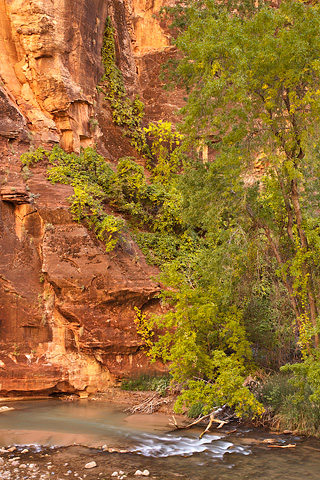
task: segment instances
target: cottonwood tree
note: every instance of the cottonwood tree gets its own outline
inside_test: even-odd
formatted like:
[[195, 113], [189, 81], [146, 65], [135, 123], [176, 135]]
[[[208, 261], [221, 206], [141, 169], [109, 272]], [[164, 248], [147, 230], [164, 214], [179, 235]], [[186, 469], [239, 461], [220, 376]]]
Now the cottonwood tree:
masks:
[[[179, 74], [191, 90], [185, 110], [185, 128], [189, 133], [189, 141], [210, 141], [218, 153], [215, 161], [207, 167], [206, 177], [212, 188], [212, 197], [206, 210], [206, 228], [210, 230], [210, 211], [223, 203], [216, 194], [217, 187], [212, 184], [224, 184], [223, 196], [232, 204], [241, 205], [244, 214], [267, 240], [278, 265], [278, 270], [287, 288], [300, 332], [301, 338], [312, 328], [313, 343], [318, 346], [319, 246], [317, 231], [318, 195], [320, 86], [320, 26], [319, 7], [307, 5], [297, 0], [280, 3], [278, 10], [265, 5], [249, 16], [242, 16], [212, 1], [207, 3], [199, 10], [195, 8], [189, 11], [189, 27], [177, 40], [178, 47], [185, 55], [179, 67]], [[256, 172], [257, 165], [263, 170], [260, 174]]]
[[[200, 234], [209, 247], [193, 262], [197, 265], [193, 279], [182, 282], [180, 277], [171, 276], [171, 287], [180, 284], [176, 298], [176, 312], [168, 314], [162, 325], [173, 328], [174, 338], [168, 333], [160, 338], [158, 348], [172, 364], [172, 372], [179, 378], [201, 376], [190, 382], [184, 398], [186, 403], [209, 396], [208, 388], [213, 393], [211, 401], [237, 377], [229, 401], [234, 405], [241, 385], [238, 374], [249, 357], [241, 325], [240, 314], [223, 297], [234, 299], [232, 290], [242, 277], [239, 271], [245, 265], [244, 256], [250, 257], [250, 248], [266, 249], [273, 255], [276, 265], [274, 272], [285, 285], [296, 321], [297, 336], [304, 358], [317, 359], [320, 272], [319, 172], [320, 66], [320, 9], [318, 5], [296, 0], [282, 1], [277, 9], [266, 2], [222, 2], [208, 0], [201, 2], [191, 2], [184, 12], [180, 7], [178, 19], [183, 30], [175, 40], [182, 57], [174, 73], [176, 79], [187, 88], [187, 102], [182, 111], [184, 117], [183, 132], [191, 149], [206, 144], [215, 151], [215, 159], [207, 163], [193, 162], [182, 180], [183, 216]], [[242, 392], [237, 398], [244, 408], [255, 408]], [[229, 375], [229, 379], [223, 383], [223, 375]], [[232, 339], [229, 345], [224, 335]]]

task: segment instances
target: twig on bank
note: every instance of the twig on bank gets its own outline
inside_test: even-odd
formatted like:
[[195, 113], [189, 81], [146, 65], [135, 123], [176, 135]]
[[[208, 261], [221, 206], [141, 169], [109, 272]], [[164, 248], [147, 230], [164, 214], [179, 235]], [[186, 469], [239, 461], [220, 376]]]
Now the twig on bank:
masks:
[[125, 409], [125, 411], [128, 411], [133, 414], [136, 413], [144, 413], [149, 414], [153, 413], [159, 409], [161, 405], [166, 404], [170, 402], [170, 400], [162, 397], [156, 392], [148, 397], [141, 403], [132, 407]]
[[292, 448], [296, 447], [296, 444], [289, 444], [285, 445], [268, 445], [269, 448]]

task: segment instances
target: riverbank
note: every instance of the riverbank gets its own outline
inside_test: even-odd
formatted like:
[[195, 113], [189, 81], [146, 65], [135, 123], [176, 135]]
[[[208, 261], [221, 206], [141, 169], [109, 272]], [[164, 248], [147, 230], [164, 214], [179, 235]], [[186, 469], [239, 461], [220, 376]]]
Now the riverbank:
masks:
[[[234, 423], [225, 425], [220, 429], [214, 427], [199, 441], [199, 436], [204, 427], [195, 427], [190, 430], [173, 430], [169, 425], [170, 415], [163, 412], [150, 415], [140, 414], [123, 414], [123, 409], [128, 408], [128, 402], [133, 405], [146, 399], [151, 392], [116, 392], [103, 396], [94, 397], [90, 400], [68, 401], [56, 400], [13, 403], [16, 410], [1, 414], [0, 419], [2, 445], [6, 446], [0, 450], [0, 480], [61, 480], [65, 479], [92, 480], [135, 479], [152, 478], [156, 480], [173, 480], [177, 478], [188, 480], [229, 480], [231, 475], [234, 480], [242, 480], [246, 478], [278, 478], [271, 475], [257, 476], [258, 471], [267, 472], [277, 461], [277, 476], [281, 468], [288, 473], [288, 466], [307, 455], [316, 458], [317, 465], [313, 470], [318, 473], [320, 469], [320, 443], [310, 439], [303, 439], [290, 435], [280, 435]], [[18, 441], [7, 442], [13, 435], [5, 430], [6, 418], [13, 429], [13, 413], [18, 420], [15, 427]], [[50, 440], [47, 447], [41, 447], [41, 438]], [[41, 420], [54, 421], [47, 427]], [[26, 423], [31, 418], [32, 423], [29, 431]], [[183, 416], [176, 419], [180, 425], [183, 420]], [[39, 417], [41, 427], [48, 430], [39, 429]], [[289, 478], [282, 474], [281, 479]]]
[[[160, 480], [168, 480], [168, 472], [160, 472], [156, 465], [156, 459], [146, 457], [132, 453], [111, 452], [73, 445], [66, 447], [50, 449], [44, 448], [39, 451], [32, 448], [15, 449], [9, 448], [0, 450], [0, 480], [21, 480], [25, 479], [44, 480], [54, 479], [59, 480], [65, 479], [88, 480], [103, 480], [111, 478], [116, 479], [133, 479], [137, 480], [148, 477]], [[170, 478], [181, 476], [173, 473]]]
[[[186, 480], [228, 480], [241, 480], [248, 478], [294, 480], [307, 477], [312, 480], [319, 476], [297, 476], [296, 468], [307, 472], [309, 467], [318, 474], [320, 466], [320, 444], [310, 439], [301, 439], [288, 436], [282, 437], [258, 430], [244, 430], [220, 432], [222, 441], [216, 440], [223, 452], [215, 458], [206, 456], [201, 450], [193, 455], [181, 455], [165, 457], [146, 456], [124, 451], [112, 451], [113, 449], [98, 449], [77, 445], [51, 448], [15, 447], [0, 450], [0, 480], [61, 480], [65, 479], [82, 480], [141, 480], [148, 477], [157, 480], [173, 480], [179, 478]], [[197, 432], [194, 432], [193, 442], [197, 443]], [[227, 451], [227, 445], [233, 445], [234, 450]], [[215, 441], [212, 436], [208, 436], [207, 442]], [[295, 465], [294, 471], [290, 471], [289, 465]], [[284, 448], [272, 448], [275, 444]], [[184, 441], [177, 436], [177, 442]], [[290, 448], [285, 447], [289, 445], [297, 445]]]
[[[89, 398], [89, 400], [96, 401], [103, 401], [118, 405], [122, 405], [128, 409], [141, 404], [151, 397], [155, 395], [155, 391], [131, 391], [123, 390], [120, 388], [111, 388], [107, 391], [93, 396]], [[157, 412], [169, 415], [174, 414], [173, 409], [176, 399], [176, 395], [167, 395], [162, 399], [166, 400], [158, 406]]]

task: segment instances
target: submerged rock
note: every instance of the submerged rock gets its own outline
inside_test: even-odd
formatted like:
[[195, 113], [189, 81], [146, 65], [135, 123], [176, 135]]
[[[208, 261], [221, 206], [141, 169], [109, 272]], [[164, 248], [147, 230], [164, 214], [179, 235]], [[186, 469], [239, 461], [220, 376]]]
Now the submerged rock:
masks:
[[150, 472], [146, 469], [142, 471], [141, 470], [137, 470], [134, 475], [137, 476], [149, 476], [150, 474]]

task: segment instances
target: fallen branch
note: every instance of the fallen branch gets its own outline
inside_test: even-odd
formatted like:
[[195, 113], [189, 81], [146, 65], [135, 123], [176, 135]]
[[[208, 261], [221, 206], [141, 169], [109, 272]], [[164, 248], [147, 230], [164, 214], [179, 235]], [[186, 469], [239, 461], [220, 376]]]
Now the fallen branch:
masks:
[[173, 422], [170, 418], [169, 420], [169, 423], [177, 429], [186, 429], [196, 425], [209, 418], [210, 416], [213, 412], [212, 412], [208, 414], [200, 417], [191, 423], [187, 425], [178, 425], [174, 416], [172, 416]]
[[269, 448], [292, 448], [296, 447], [296, 444], [289, 444], [285, 445], [268, 445]]
[[206, 428], [199, 437], [201, 439], [205, 433], [207, 433], [211, 427], [214, 422], [219, 424], [217, 428], [221, 428], [225, 424], [229, 423], [229, 419], [230, 419], [235, 415], [231, 415], [224, 420], [221, 420], [214, 417], [220, 413], [225, 409], [226, 405], [221, 406], [223, 407], [216, 407], [208, 414], [200, 417], [191, 423], [187, 425], [178, 425], [176, 420], [174, 416], [169, 420], [169, 424], [177, 429], [187, 429], [199, 424], [209, 418], [209, 422]]
[[217, 427], [218, 429], [222, 427], [224, 425], [228, 423], [228, 421], [225, 421], [214, 418], [214, 413], [210, 415], [210, 419], [209, 423], [204, 431], [200, 434], [199, 439], [201, 439], [205, 433], [207, 433], [211, 427], [213, 423], [219, 423], [218, 427]]
[[214, 418], [212, 413], [210, 416], [210, 420], [205, 430], [199, 435], [199, 439], [203, 439], [202, 438], [205, 434], [206, 433], [208, 432], [211, 427], [213, 422], [214, 422]]

